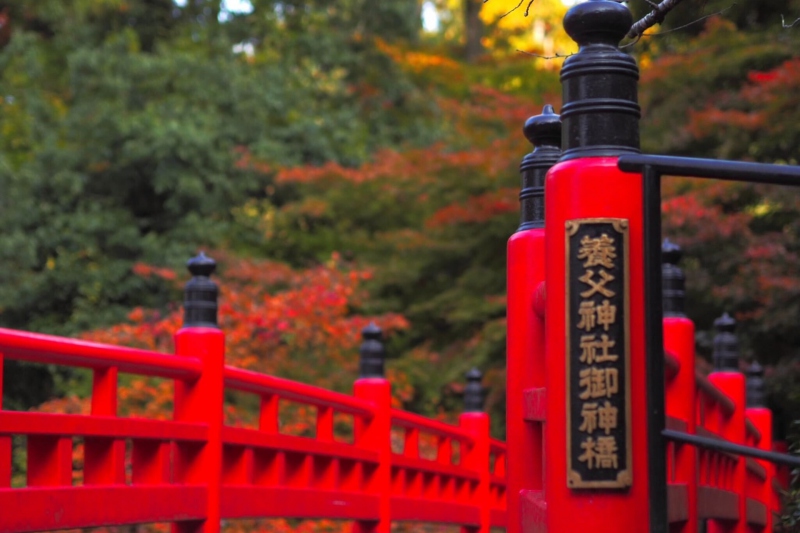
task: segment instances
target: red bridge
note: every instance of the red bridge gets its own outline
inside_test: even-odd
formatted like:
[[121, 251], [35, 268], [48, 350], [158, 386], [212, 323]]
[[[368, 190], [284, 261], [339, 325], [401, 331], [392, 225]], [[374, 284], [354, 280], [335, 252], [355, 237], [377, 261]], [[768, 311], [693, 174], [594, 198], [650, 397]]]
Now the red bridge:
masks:
[[[581, 48], [562, 67], [563, 105], [560, 118], [549, 105], [523, 128], [534, 149], [522, 161], [521, 225], [508, 244], [507, 445], [489, 437], [489, 416], [482, 412], [480, 372], [469, 372], [464, 411], [456, 427], [391, 407], [391, 384], [384, 378], [381, 333], [375, 326], [364, 329], [359, 377], [350, 396], [225, 365], [225, 333], [217, 327], [217, 288], [211, 277], [216, 264], [202, 254], [188, 263], [193, 276], [186, 288], [184, 328], [176, 334], [174, 355], [0, 329], [0, 363], [11, 359], [92, 369], [91, 414], [77, 415], [0, 410], [0, 532], [21, 532], [145, 523], [171, 523], [176, 531], [214, 533], [228, 519], [285, 517], [351, 520], [355, 532], [389, 533], [393, 521], [433, 522], [461, 526], [462, 531], [489, 531], [571, 533], [770, 532], [776, 523], [787, 466], [800, 466], [800, 459], [783, 453], [786, 445], [772, 441], [772, 413], [764, 407], [763, 369], [756, 363], [741, 372], [732, 317], [720, 317], [714, 342], [714, 372], [706, 377], [695, 368], [694, 327], [684, 311], [685, 278], [679, 266], [680, 249], [661, 239], [660, 184], [669, 175], [800, 186], [799, 167], [639, 155], [636, 61], [617, 47], [633, 22], [626, 7], [610, 0], [594, 0], [573, 6], [565, 18], [565, 28]], [[120, 373], [159, 377], [174, 381], [172, 420], [119, 417], [117, 380]], [[261, 403], [258, 428], [233, 427], [224, 423], [224, 399], [231, 391], [252, 395]], [[278, 407], [286, 402], [315, 408], [316, 435], [304, 437], [282, 433]], [[25, 486], [12, 486], [12, 454], [25, 452]], [[73, 445], [77, 438], [84, 442], [82, 482], [73, 482]], [[341, 439], [333, 423], [343, 415], [352, 419], [352, 439]], [[423, 454], [422, 440], [435, 442], [435, 455]]]

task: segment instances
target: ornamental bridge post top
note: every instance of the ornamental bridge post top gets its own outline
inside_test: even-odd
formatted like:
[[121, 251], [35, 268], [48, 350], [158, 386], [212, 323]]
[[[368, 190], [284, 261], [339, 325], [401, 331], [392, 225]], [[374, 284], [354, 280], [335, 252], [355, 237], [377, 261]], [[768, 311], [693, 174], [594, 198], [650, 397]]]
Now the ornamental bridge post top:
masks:
[[546, 104], [541, 114], [528, 118], [523, 127], [523, 132], [526, 138], [534, 147], [533, 151], [525, 155], [520, 165], [520, 171], [522, 178], [522, 186], [519, 196], [521, 213], [519, 231], [544, 227], [544, 183], [547, 172], [559, 159], [561, 155], [561, 138], [562, 132], [560, 116], [555, 113], [552, 105]]
[[561, 110], [563, 155], [561, 161], [583, 157], [597, 157], [616, 156], [626, 153], [639, 153], [639, 128], [640, 108], [638, 104], [637, 87], [639, 72], [635, 60], [618, 46], [633, 24], [633, 18], [628, 8], [612, 0], [590, 0], [573, 6], [565, 15], [564, 26], [567, 33], [579, 45], [579, 51], [566, 59], [561, 71], [563, 106]]
[[201, 251], [198, 255], [190, 259], [186, 265], [193, 277], [185, 284], [184, 295], [184, 322], [183, 327], [205, 327], [218, 328], [217, 312], [218, 304], [218, 286], [210, 277], [216, 269], [216, 262]]

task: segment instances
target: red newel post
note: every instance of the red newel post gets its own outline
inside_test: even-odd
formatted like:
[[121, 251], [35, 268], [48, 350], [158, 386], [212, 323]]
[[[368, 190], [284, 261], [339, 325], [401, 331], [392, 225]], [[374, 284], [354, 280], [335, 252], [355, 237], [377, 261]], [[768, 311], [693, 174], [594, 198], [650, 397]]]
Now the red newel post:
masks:
[[[11, 481], [11, 469], [12, 443], [11, 436], [4, 435], [0, 435], [0, 488], [5, 488], [10, 487]], [[3, 386], [4, 355], [0, 352], [0, 410], [2, 410]]]
[[[751, 364], [747, 371], [746, 385], [747, 403], [746, 416], [753, 424], [761, 436], [756, 445], [760, 450], [772, 451], [773, 443], [772, 439], [773, 423], [771, 410], [766, 408], [765, 387], [763, 378], [765, 369], [756, 361]], [[768, 461], [760, 460], [756, 462], [764, 469], [765, 477], [761, 479], [752, 479], [758, 476], [747, 476], [752, 480], [754, 485], [752, 493], [756, 500], [764, 506], [765, 511], [764, 515], [765, 523], [762, 531], [772, 532], [774, 523], [773, 511], [779, 511], [774, 496], [773, 481], [776, 469], [774, 464]]]
[[217, 264], [210, 258], [201, 253], [186, 264], [193, 277], [185, 287], [184, 326], [175, 336], [175, 354], [196, 357], [203, 361], [203, 370], [199, 379], [193, 383], [175, 382], [175, 395], [174, 420], [205, 423], [208, 428], [207, 441], [202, 444], [177, 442], [174, 451], [174, 482], [193, 485], [203, 485], [207, 487], [207, 511], [205, 520], [174, 523], [174, 530], [178, 533], [216, 533], [220, 531], [220, 508], [223, 461], [222, 440], [224, 389], [223, 371], [224, 367], [225, 338], [217, 323], [217, 286], [210, 278]]
[[523, 524], [544, 523], [543, 479], [543, 431], [545, 391], [544, 330], [544, 281], [545, 275], [544, 182], [547, 171], [554, 165], [560, 156], [561, 128], [560, 117], [553, 112], [552, 106], [546, 104], [541, 115], [528, 118], [522, 131], [534, 147], [533, 151], [524, 157], [521, 164], [522, 188], [520, 193], [521, 223], [516, 233], [508, 240], [507, 255], [507, 459], [509, 466], [507, 480], [507, 499], [508, 533], [521, 533]]
[[648, 439], [652, 414], [648, 412], [647, 368], [645, 342], [643, 183], [640, 175], [619, 171], [616, 163], [621, 154], [639, 153], [639, 107], [637, 101], [638, 69], [634, 59], [617, 48], [634, 21], [626, 6], [610, 0], [592, 0], [572, 6], [563, 20], [566, 31], [579, 45], [579, 52], [567, 58], [561, 71], [563, 106], [561, 110], [563, 157], [547, 174], [545, 199], [546, 289], [546, 350], [545, 497], [547, 504], [547, 531], [562, 533], [666, 532], [665, 485], [651, 482], [652, 476], [664, 478], [663, 451], [650, 456], [650, 446], [658, 448], [662, 441]]
[[[678, 265], [682, 255], [680, 248], [665, 238], [662, 248], [662, 271], [663, 335], [665, 351], [677, 360], [679, 367], [673, 376], [666, 380], [666, 414], [669, 419], [677, 420], [682, 427], [672, 428], [691, 434], [696, 434], [695, 331], [693, 322], [685, 316], [685, 275]], [[672, 458], [673, 463], [668, 480], [672, 487], [668, 492], [669, 507], [679, 516], [670, 517], [672, 533], [696, 533], [698, 528], [697, 475], [697, 451], [693, 445], [669, 443], [668, 453]]]
[[353, 533], [389, 533], [391, 529], [391, 461], [392, 457], [391, 438], [391, 384], [384, 376], [384, 358], [385, 352], [382, 340], [382, 330], [372, 322], [362, 332], [363, 340], [360, 351], [360, 369], [359, 378], [354, 385], [354, 396], [371, 401], [375, 409], [375, 415], [369, 420], [357, 419], [355, 427], [355, 442], [357, 446], [376, 452], [379, 458], [379, 463], [376, 468], [362, 472], [364, 489], [367, 493], [379, 495], [378, 520], [354, 522]]
[[[738, 343], [734, 332], [736, 321], [726, 313], [713, 322], [718, 331], [714, 339], [713, 357], [715, 370], [709, 376], [709, 381], [729, 397], [734, 402], [734, 412], [729, 416], [719, 416], [717, 429], [719, 436], [732, 443], [746, 445], [745, 413], [746, 403], [745, 377], [739, 370]], [[747, 509], [745, 493], [746, 487], [746, 464], [744, 456], [737, 456], [725, 470], [725, 478], [729, 480], [729, 490], [738, 495], [738, 519], [734, 521], [725, 521], [709, 520], [708, 533], [747, 533]]]
[[462, 533], [489, 533], [491, 524], [490, 471], [490, 420], [488, 414], [483, 411], [484, 404], [482, 384], [482, 374], [478, 369], [473, 369], [466, 374], [467, 382], [464, 395], [464, 411], [459, 418], [459, 425], [471, 434], [474, 440], [473, 444], [461, 452], [461, 463], [463, 467], [478, 473], [479, 477], [478, 485], [472, 496], [472, 502], [480, 507], [480, 527], [461, 527]]

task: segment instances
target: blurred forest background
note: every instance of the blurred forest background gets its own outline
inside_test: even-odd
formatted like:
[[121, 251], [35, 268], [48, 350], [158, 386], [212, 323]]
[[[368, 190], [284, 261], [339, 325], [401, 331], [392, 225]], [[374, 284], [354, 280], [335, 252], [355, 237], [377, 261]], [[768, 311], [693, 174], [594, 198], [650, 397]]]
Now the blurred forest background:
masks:
[[[560, 108], [559, 59], [540, 58], [576, 51], [560, 26], [567, 7], [561, 0], [537, 0], [512, 12], [517, 0], [93, 0], [0, 1], [0, 326], [171, 350], [171, 335], [180, 325], [179, 307], [186, 259], [202, 248], [219, 260], [222, 323], [227, 333], [229, 363], [348, 392], [356, 375], [359, 329], [373, 319], [388, 332], [389, 372], [398, 406], [450, 420], [460, 408], [464, 372], [475, 365], [484, 371], [495, 436], [504, 435], [505, 299], [505, 243], [518, 224], [519, 161], [531, 148], [520, 132], [523, 122], [549, 102]], [[642, 141], [645, 152], [798, 164], [800, 140], [800, 26], [785, 28], [800, 15], [800, 0], [687, 0], [629, 49], [641, 64]], [[780, 188], [672, 178], [665, 182], [664, 233], [684, 248], [689, 291], [688, 312], [697, 325], [699, 355], [709, 361], [714, 319], [725, 310], [737, 317], [743, 363], [756, 359], [767, 366], [770, 405], [779, 415], [777, 438], [786, 436], [800, 407], [800, 195]], [[6, 362], [3, 407], [80, 411], [91, 383], [79, 372]], [[163, 384], [128, 381], [124, 409], [167, 413]], [[646, 0], [627, 3], [638, 17], [650, 11]]]

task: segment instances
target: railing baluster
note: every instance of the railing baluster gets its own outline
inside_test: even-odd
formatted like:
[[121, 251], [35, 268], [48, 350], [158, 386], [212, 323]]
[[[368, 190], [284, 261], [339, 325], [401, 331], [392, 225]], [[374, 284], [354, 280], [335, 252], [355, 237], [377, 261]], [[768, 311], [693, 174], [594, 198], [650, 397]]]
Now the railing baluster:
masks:
[[316, 435], [316, 440], [324, 442], [329, 442], [333, 441], [333, 409], [329, 407], [318, 407], [317, 412]]
[[[92, 438], [86, 437], [84, 445], [84, 484], [88, 485], [111, 484], [124, 484], [126, 476], [125, 471], [125, 440], [103, 437]], [[117, 417], [117, 397], [118, 373], [116, 367], [94, 368], [91, 404], [91, 415]]]

